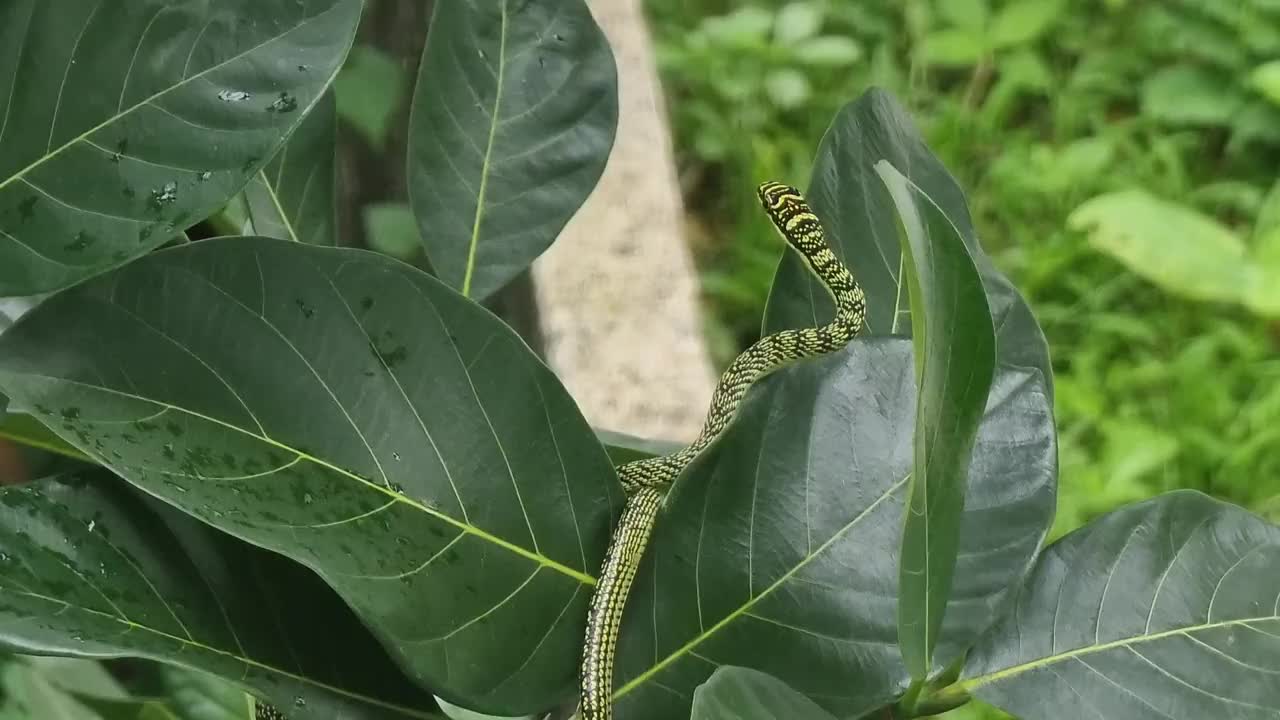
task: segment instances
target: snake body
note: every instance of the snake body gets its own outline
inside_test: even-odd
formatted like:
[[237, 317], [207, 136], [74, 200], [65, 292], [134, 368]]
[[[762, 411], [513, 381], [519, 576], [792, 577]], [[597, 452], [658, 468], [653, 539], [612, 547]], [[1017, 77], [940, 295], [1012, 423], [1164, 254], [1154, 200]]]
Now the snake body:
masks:
[[797, 189], [775, 182], [762, 183], [757, 192], [763, 208], [789, 245], [804, 258], [812, 272], [820, 279], [837, 303], [834, 321], [816, 328], [790, 329], [765, 336], [739, 355], [721, 376], [714, 391], [708, 415], [696, 440], [672, 454], [625, 463], [617, 469], [619, 480], [628, 498], [606, 553], [589, 610], [581, 670], [581, 715], [584, 720], [611, 720], [612, 714], [613, 671], [617, 641], [626, 601], [668, 489], [694, 458], [712, 445], [731, 424], [748, 389], [761, 378], [788, 363], [840, 350], [861, 331], [865, 320], [865, 295], [852, 276], [826, 243], [821, 223]]

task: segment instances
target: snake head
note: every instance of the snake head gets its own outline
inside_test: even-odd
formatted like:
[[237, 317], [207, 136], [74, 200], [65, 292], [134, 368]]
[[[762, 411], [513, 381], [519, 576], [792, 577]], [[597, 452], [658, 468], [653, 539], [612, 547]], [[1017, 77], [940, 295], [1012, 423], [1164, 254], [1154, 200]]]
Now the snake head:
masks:
[[758, 195], [765, 208], [775, 211], [780, 210], [786, 206], [795, 203], [804, 204], [803, 197], [797, 188], [774, 181], [769, 181], [758, 185]]

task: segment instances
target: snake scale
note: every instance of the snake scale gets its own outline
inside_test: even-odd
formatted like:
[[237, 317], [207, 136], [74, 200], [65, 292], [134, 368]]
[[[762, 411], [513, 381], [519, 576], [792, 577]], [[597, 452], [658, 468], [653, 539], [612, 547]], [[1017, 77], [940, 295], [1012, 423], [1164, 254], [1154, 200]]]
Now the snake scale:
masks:
[[668, 455], [630, 462], [618, 467], [618, 477], [628, 497], [606, 553], [590, 605], [582, 659], [580, 713], [583, 720], [610, 720], [612, 714], [613, 673], [617, 640], [626, 601], [668, 489], [691, 461], [715, 442], [733, 420], [748, 389], [761, 378], [788, 363], [841, 350], [861, 330], [865, 320], [865, 295], [848, 270], [828, 247], [821, 223], [797, 189], [771, 181], [758, 186], [760, 204], [789, 245], [804, 258], [812, 272], [821, 280], [836, 302], [835, 320], [817, 328], [789, 329], [765, 336], [739, 355], [721, 376], [714, 391], [708, 415], [697, 438], [686, 447]]

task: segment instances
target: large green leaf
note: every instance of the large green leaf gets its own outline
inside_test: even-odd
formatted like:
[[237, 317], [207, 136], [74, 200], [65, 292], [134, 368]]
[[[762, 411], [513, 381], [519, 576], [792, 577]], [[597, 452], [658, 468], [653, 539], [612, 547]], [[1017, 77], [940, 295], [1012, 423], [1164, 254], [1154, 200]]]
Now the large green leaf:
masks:
[[743, 667], [725, 666], [716, 670], [708, 681], [694, 691], [691, 720], [836, 720], [833, 716], [809, 699], [770, 675]]
[[1028, 720], [1075, 717], [1103, 720], [1199, 720], [1203, 718], [1274, 719], [1280, 711], [1280, 529], [1242, 510], [1191, 491], [1179, 491], [1116, 511], [1074, 532], [1048, 548], [1019, 592], [1015, 611], [991, 632], [970, 657], [962, 685], [979, 697]]
[[336, 118], [333, 92], [325, 94], [267, 165], [256, 173], [245, 188], [245, 201], [254, 234], [320, 245], [336, 245]]
[[350, 45], [362, 5], [361, 0], [308, 0], [296, 2], [261, 2], [257, 0], [14, 0], [0, 4], [0, 296], [30, 294], [62, 288], [150, 251], [225, 203], [267, 160], [331, 81]]
[[[781, 370], [754, 389], [722, 443], [697, 462], [669, 496], [624, 619], [619, 652], [618, 718], [680, 717], [689, 711], [691, 693], [720, 665], [741, 665], [773, 674], [841, 717], [875, 708], [897, 696], [910, 681], [896, 644], [897, 582], [906, 485], [912, 464], [916, 400], [911, 341], [899, 338], [856, 340], [844, 352]], [[975, 641], [1030, 566], [1052, 514], [1056, 470], [1053, 420], [1042, 376], [1032, 369], [1003, 368], [997, 378], [975, 446], [962, 525], [956, 578], [937, 653], [952, 658]]]
[[[911, 323], [894, 203], [874, 167], [879, 160], [886, 160], [935, 203], [963, 237], [982, 278], [997, 333], [997, 359], [1000, 364], [1038, 369], [1051, 392], [1052, 384], [1047, 344], [1028, 306], [1007, 278], [1000, 274], [980, 247], [961, 188], [925, 144], [911, 120], [889, 93], [873, 88], [840, 110], [823, 138], [816, 157], [807, 196], [822, 221], [836, 254], [848, 263], [867, 294], [869, 332], [874, 335], [910, 333]], [[833, 318], [835, 308], [825, 290], [792, 252], [783, 256], [773, 283], [766, 312], [765, 332], [816, 325]]]
[[292, 708], [294, 717], [427, 718], [434, 702], [400, 674], [382, 649], [346, 607], [314, 574], [282, 557], [242, 543], [136, 491], [102, 470], [79, 477], [63, 475], [0, 491], [0, 643], [18, 652], [86, 657], [138, 656], [183, 665], [232, 679], [281, 706]]
[[886, 161], [876, 164], [902, 219], [905, 238], [903, 272], [908, 276], [914, 323], [913, 333], [918, 403], [913, 436], [914, 459], [908, 489], [909, 502], [904, 524], [899, 582], [899, 642], [906, 665], [918, 681], [928, 676], [952, 585], [971, 449], [986, 403], [995, 368], [995, 334], [981, 278], [958, 229], [930, 197]]
[[572, 695], [588, 596], [621, 495], [608, 457], [556, 378], [504, 323], [433, 278], [377, 253], [237, 236], [165, 250], [51, 298], [0, 337], [0, 387], [18, 407], [35, 413], [65, 440], [143, 489], [240, 538], [287, 554], [317, 571], [361, 616], [410, 675], [452, 702], [496, 714], [516, 715], [545, 709]]
[[458, 0], [436, 3], [419, 72], [410, 118], [408, 183], [412, 205], [430, 261], [442, 280], [469, 297], [484, 299], [518, 274], [548, 247], [595, 186], [611, 149], [617, 121], [617, 80], [612, 53], [583, 0]]

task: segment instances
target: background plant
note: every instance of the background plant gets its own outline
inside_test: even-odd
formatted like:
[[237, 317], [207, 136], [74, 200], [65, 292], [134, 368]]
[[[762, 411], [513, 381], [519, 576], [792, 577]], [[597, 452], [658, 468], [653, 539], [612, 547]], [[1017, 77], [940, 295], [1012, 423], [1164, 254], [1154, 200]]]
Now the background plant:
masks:
[[[841, 2], [679, 3], [647, 2], [660, 46], [685, 187], [721, 359], [760, 333], [755, 320], [767, 296], [778, 252], [756, 215], [721, 191], [763, 174], [803, 172], [813, 160], [805, 144], [828, 115], [814, 110], [874, 83], [896, 90], [919, 117], [928, 141], [966, 186], [982, 242], [1026, 294], [1053, 346], [1064, 483], [1055, 536], [1121, 503], [1178, 487], [1197, 488], [1259, 508], [1280, 492], [1272, 428], [1280, 426], [1273, 302], [1263, 288], [1273, 287], [1280, 110], [1274, 90], [1280, 7], [1267, 0], [1234, 3], [1089, 1]], [[781, 57], [770, 42], [794, 16], [810, 18], [813, 37], [841, 37], [860, 51], [840, 68], [780, 65], [806, 77], [813, 101], [800, 114], [772, 104], [756, 69]], [[732, 46], [707, 39], [709, 28], [748, 26], [759, 40]], [[736, 138], [729, 148], [703, 138]]]
[[[551, 373], [510, 326], [483, 308], [552, 242], [600, 176], [616, 126], [616, 83], [611, 53], [583, 3], [437, 4], [409, 103], [403, 192], [432, 274], [377, 254], [341, 247], [333, 141], [340, 107], [368, 145], [391, 142], [384, 118], [349, 119], [353, 105], [330, 94], [366, 8], [354, 0], [267, 6], [226, 0], [194, 6], [130, 5], [138, 14], [26, 2], [5, 7], [7, 88], [0, 162], [1, 292], [10, 297], [0, 349], [4, 434], [30, 446], [36, 480], [0, 492], [0, 603], [15, 712], [42, 712], [32, 699], [90, 717], [247, 716], [250, 691], [293, 717], [444, 717], [457, 705], [511, 715], [571, 706], [585, 603], [620, 501], [611, 459], [643, 448], [606, 448]], [[1277, 705], [1274, 684], [1226, 685], [1274, 657], [1276, 527], [1197, 493], [1173, 493], [1107, 515], [1045, 549], [1057, 479], [1053, 376], [1042, 332], [1021, 296], [982, 252], [962, 193], [888, 94], [874, 90], [841, 107], [819, 147], [809, 191], [840, 255], [859, 262], [870, 302], [869, 335], [836, 356], [782, 370], [759, 387], [722, 445], [695, 465], [674, 491], [623, 633], [619, 711], [625, 717], [701, 715], [741, 684], [806, 703], [803, 713], [926, 715], [981, 697], [1033, 718], [1079, 708], [1081, 695], [1059, 672], [1093, 672], [1118, 689], [1087, 694], [1099, 717], [1128, 717], [1134, 700], [1216, 713]], [[792, 8], [769, 39], [779, 64], [850, 59], [850, 47]], [[773, 280], [765, 328], [808, 325], [826, 310], [795, 257], [787, 256]], [[58, 682], [31, 655], [150, 660], [77, 665], [75, 687]], [[1008, 49], [1005, 14], [976, 25], [986, 54]], [[783, 72], [765, 82], [776, 107], [793, 105], [804, 83]], [[1188, 689], [1151, 689], [1189, 664], [1198, 670]], [[165, 674], [154, 661], [194, 671]]]

